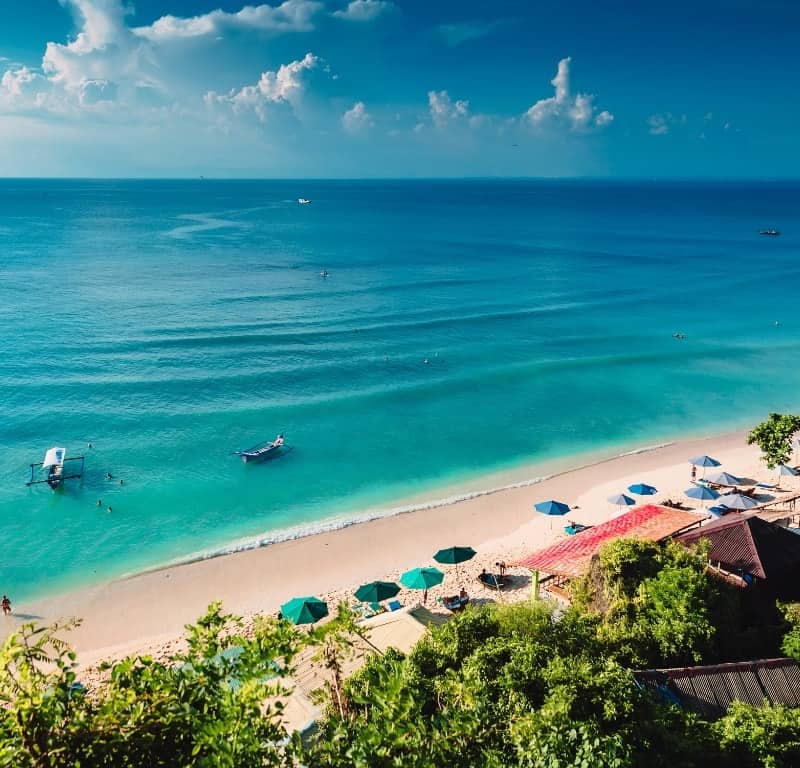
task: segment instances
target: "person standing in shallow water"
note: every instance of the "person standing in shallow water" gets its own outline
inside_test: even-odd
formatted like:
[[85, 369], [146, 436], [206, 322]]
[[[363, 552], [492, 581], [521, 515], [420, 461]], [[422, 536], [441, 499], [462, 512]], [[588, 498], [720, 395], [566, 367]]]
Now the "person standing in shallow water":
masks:
[[12, 609], [10, 600], [7, 595], [3, 595], [2, 601], [0, 604], [2, 607], [3, 614], [6, 616], [10, 614]]

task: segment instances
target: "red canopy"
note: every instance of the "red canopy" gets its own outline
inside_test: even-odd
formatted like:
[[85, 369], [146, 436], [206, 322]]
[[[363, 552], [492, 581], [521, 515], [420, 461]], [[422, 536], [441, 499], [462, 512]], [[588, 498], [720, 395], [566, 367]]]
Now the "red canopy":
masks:
[[660, 541], [699, 524], [702, 519], [696, 514], [656, 505], [645, 505], [634, 509], [622, 515], [537, 551], [514, 563], [550, 575], [577, 577], [584, 573], [590, 560], [606, 542], [620, 538], [633, 538]]

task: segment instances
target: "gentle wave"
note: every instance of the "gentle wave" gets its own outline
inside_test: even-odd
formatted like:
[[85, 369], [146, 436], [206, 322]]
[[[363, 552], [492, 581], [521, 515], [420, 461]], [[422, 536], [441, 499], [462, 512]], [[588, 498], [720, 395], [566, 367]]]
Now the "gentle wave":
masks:
[[388, 508], [374, 508], [355, 515], [341, 516], [303, 525], [272, 531], [238, 540], [211, 550], [198, 552], [174, 559], [156, 567], [125, 574], [121, 578], [126, 579], [142, 574], [262, 548], [272, 545], [344, 529], [364, 523], [394, 517], [402, 514], [427, 511], [509, 490], [534, 486], [551, 479], [584, 469], [613, 461], [620, 458], [654, 452], [676, 444], [671, 441], [641, 447], [577, 466], [565, 470], [489, 488], [461, 493], [425, 502]]

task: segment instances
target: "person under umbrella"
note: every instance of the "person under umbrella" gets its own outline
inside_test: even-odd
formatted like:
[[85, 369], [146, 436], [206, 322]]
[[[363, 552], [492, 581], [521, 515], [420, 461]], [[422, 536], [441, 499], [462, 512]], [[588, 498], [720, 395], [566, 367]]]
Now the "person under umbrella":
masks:
[[688, 460], [692, 467], [692, 480], [694, 480], [696, 472], [695, 468], [699, 466], [703, 468], [703, 474], [700, 478], [704, 477], [705, 469], [708, 467], [715, 467], [720, 466], [721, 463], [712, 457], [705, 455], [692, 458]]

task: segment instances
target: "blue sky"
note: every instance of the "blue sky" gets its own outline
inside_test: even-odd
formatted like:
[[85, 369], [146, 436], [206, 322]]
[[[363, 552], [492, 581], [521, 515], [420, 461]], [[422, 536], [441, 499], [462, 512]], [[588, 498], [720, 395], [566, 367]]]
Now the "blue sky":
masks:
[[800, 4], [789, 0], [674, 0], [670, 4], [616, 0], [567, 0], [557, 3], [516, 0], [289, 0], [245, 5], [239, 0], [28, 0], [0, 5], [0, 176], [182, 176], [275, 177], [464, 176], [777, 177], [800, 176], [800, 155], [797, 151]]

